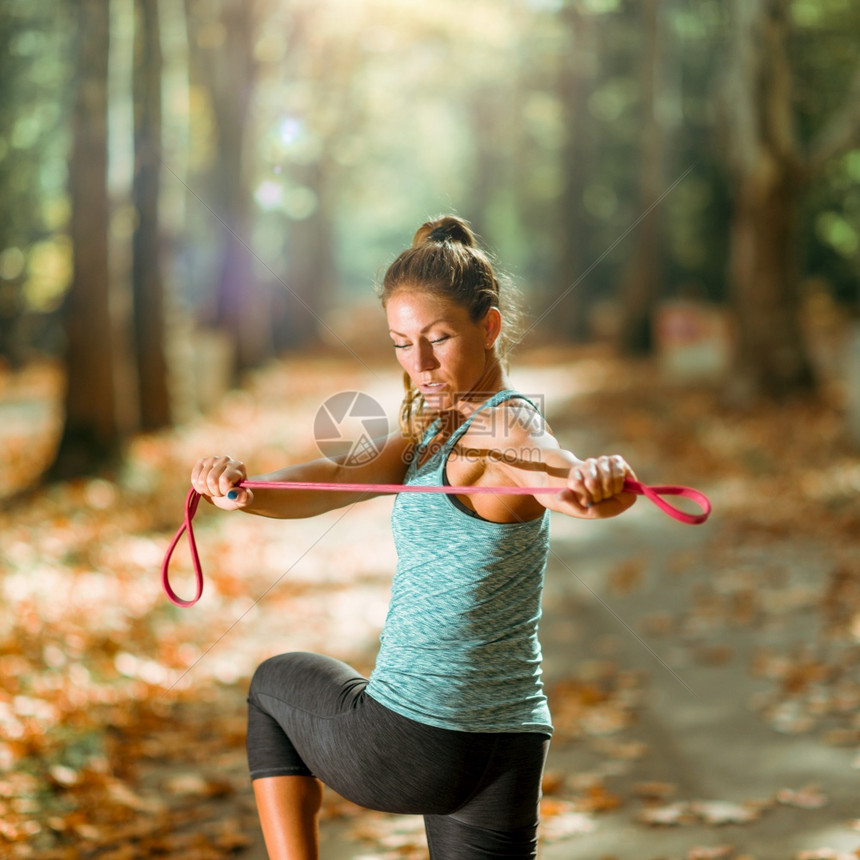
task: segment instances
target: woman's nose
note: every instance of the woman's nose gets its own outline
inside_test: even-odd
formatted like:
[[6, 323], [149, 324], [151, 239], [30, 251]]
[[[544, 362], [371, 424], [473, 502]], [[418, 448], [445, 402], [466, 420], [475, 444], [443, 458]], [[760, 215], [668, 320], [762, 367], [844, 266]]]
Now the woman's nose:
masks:
[[438, 367], [438, 361], [435, 356], [431, 344], [419, 342], [413, 352], [413, 359], [415, 370], [420, 371], [432, 370]]

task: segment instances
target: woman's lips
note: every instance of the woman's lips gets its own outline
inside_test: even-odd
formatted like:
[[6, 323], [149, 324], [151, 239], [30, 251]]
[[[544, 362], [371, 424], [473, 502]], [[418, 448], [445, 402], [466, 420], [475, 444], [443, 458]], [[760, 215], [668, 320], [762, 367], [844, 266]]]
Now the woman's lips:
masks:
[[420, 390], [425, 394], [438, 394], [445, 388], [445, 384], [440, 382], [438, 383], [419, 383]]

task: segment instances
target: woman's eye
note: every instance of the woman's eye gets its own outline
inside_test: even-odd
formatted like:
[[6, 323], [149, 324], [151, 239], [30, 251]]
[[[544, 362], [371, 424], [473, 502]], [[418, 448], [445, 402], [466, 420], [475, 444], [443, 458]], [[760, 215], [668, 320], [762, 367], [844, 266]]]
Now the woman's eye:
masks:
[[[451, 337], [448, 335], [444, 335], [440, 337], [429, 341], [430, 345], [440, 344], [444, 342]], [[412, 344], [410, 343], [393, 343], [394, 349], [401, 350], [411, 348]]]

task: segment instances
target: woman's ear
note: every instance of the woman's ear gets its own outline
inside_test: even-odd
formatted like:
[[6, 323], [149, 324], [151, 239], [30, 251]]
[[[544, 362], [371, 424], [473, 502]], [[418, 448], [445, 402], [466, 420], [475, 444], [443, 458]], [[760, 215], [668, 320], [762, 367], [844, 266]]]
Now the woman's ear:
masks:
[[482, 321], [485, 338], [485, 349], [491, 349], [495, 343], [501, 331], [502, 320], [500, 311], [497, 307], [493, 306], [486, 313]]

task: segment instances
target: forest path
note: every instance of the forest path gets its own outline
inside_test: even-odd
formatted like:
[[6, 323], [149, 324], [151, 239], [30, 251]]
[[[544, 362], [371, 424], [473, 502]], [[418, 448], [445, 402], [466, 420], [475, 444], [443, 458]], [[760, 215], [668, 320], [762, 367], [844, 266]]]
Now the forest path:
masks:
[[[678, 525], [643, 499], [623, 517], [600, 524], [554, 517], [542, 629], [547, 687], [556, 726], [544, 788], [542, 858], [829, 860], [849, 860], [858, 846], [856, 787], [860, 745], [860, 545], [860, 460], [845, 440], [838, 401], [764, 404], [744, 414], [726, 411], [713, 390], [667, 385], [653, 368], [581, 350], [532, 351], [512, 377], [516, 388], [543, 399], [555, 433], [579, 456], [623, 452], [645, 482], [691, 484], [710, 494], [715, 513], [705, 526]], [[284, 521], [227, 515], [202, 505], [196, 526], [207, 581], [202, 601], [190, 610], [173, 608], [161, 592], [157, 567], [179, 520], [190, 465], [198, 456], [226, 451], [247, 459], [256, 473], [319, 454], [309, 432], [325, 392], [364, 390], [395, 415], [400, 381], [390, 369], [368, 373], [338, 359], [302, 356], [262, 370], [216, 411], [165, 433], [133, 440], [122, 474], [35, 490], [2, 510], [4, 546], [0, 601], [0, 834], [13, 858], [126, 860], [157, 855], [199, 860], [264, 858], [244, 757], [244, 699], [250, 674], [262, 658], [288, 649], [321, 651], [370, 670], [385, 612], [395, 559], [388, 520], [393, 500], [381, 498], [308, 520]], [[421, 819], [370, 814], [327, 794], [322, 825], [324, 860], [423, 860]], [[51, 429], [2, 436], [12, 488], [29, 485], [51, 451]], [[186, 547], [181, 543], [173, 570], [175, 588], [184, 595], [191, 587]], [[35, 378], [47, 392], [56, 388], [49, 373]]]

